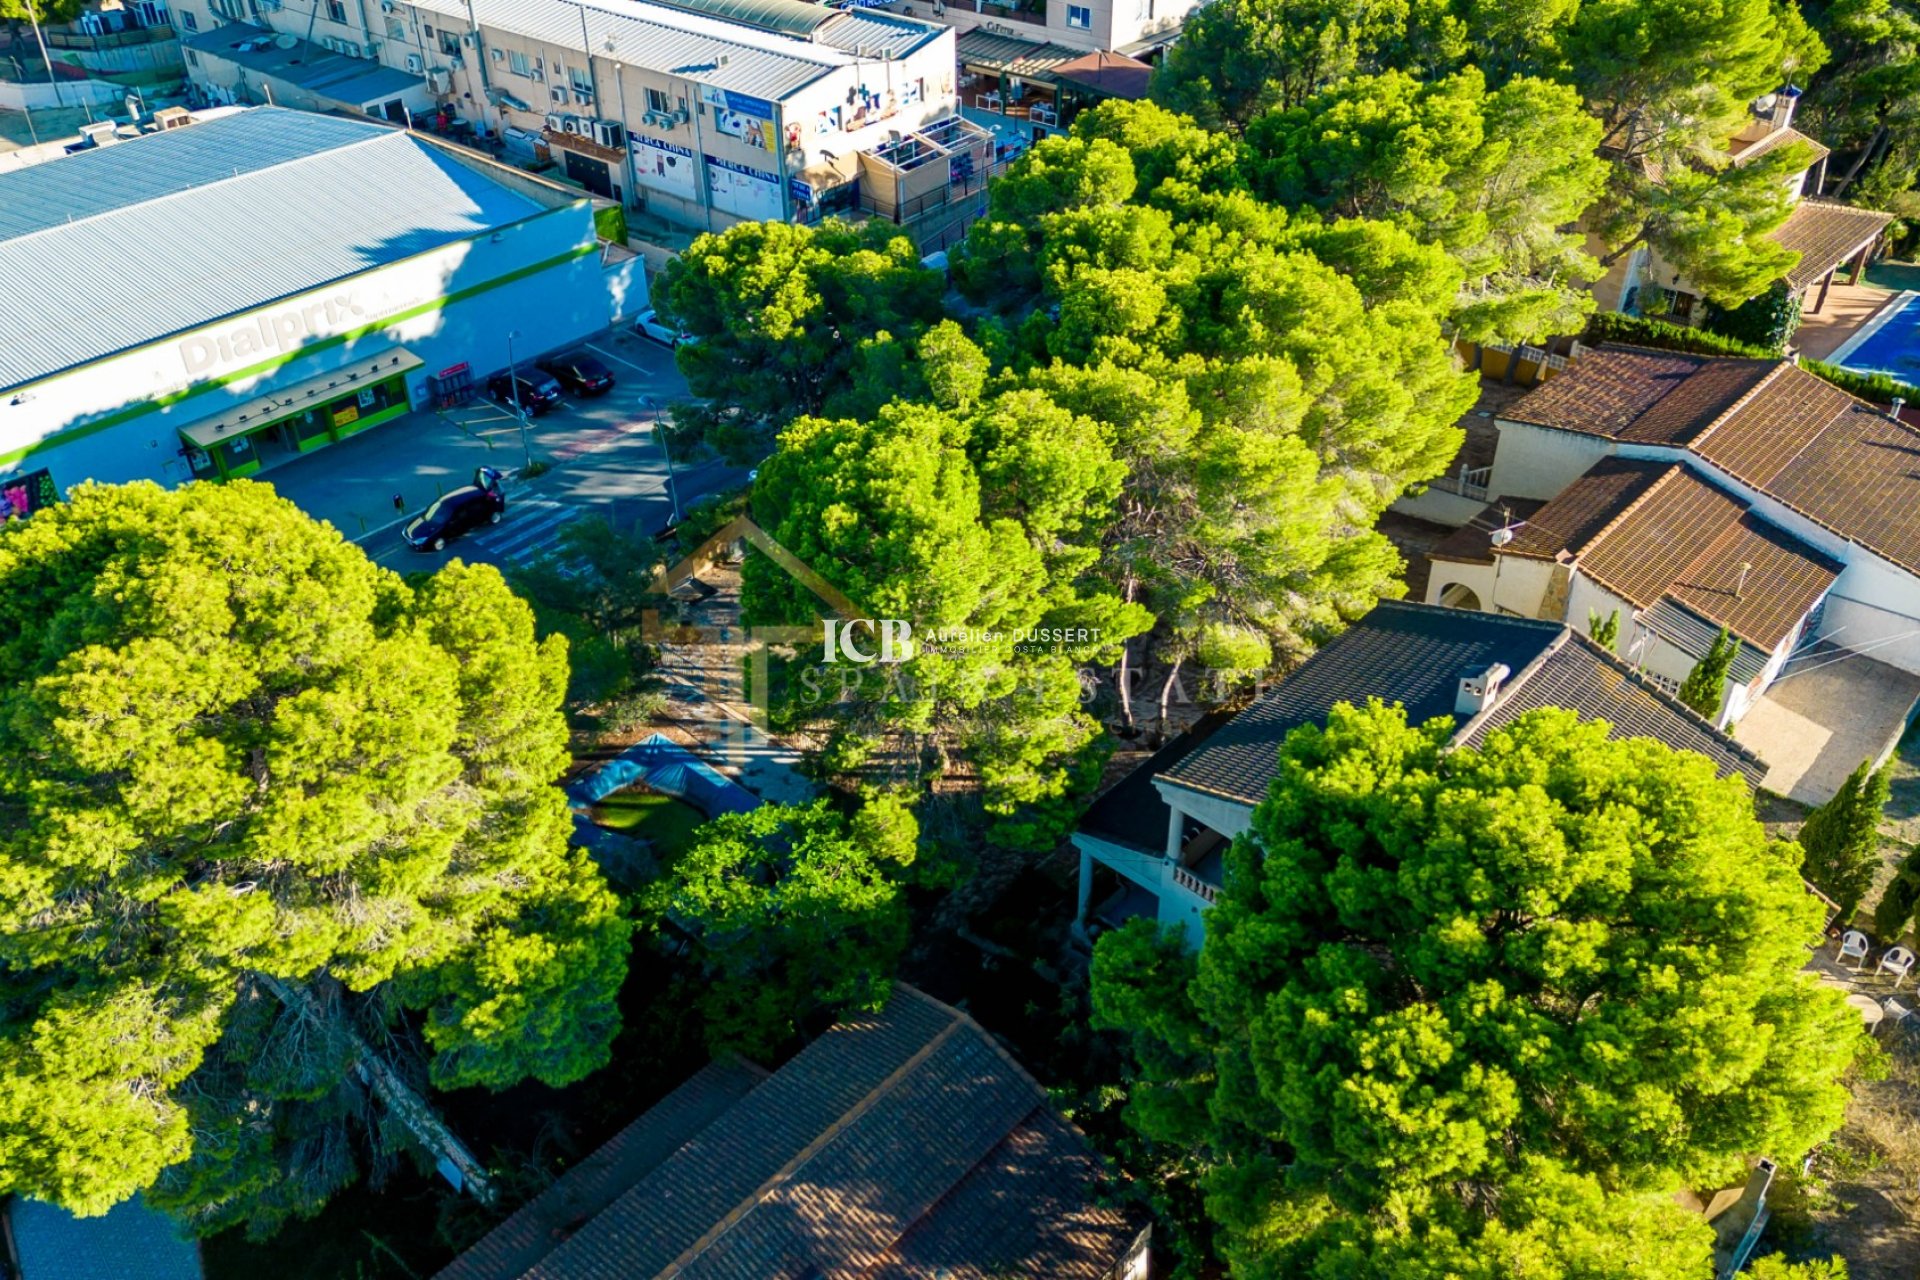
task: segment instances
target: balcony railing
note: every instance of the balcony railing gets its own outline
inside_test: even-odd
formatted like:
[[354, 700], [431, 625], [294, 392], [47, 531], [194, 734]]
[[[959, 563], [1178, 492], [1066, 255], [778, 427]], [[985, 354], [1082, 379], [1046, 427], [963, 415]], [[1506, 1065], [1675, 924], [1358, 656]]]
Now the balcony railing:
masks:
[[1175, 865], [1171, 868], [1173, 879], [1175, 883], [1211, 905], [1217, 900], [1219, 890], [1182, 866]]
[[1488, 499], [1490, 478], [1493, 467], [1489, 465], [1475, 468], [1462, 466], [1457, 473], [1436, 478], [1429, 482], [1430, 488], [1451, 492], [1467, 498], [1484, 501]]

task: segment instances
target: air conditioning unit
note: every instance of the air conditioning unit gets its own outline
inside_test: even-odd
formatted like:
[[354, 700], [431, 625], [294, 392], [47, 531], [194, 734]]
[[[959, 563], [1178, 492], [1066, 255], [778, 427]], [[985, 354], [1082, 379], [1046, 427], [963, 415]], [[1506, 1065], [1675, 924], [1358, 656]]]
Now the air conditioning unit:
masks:
[[688, 122], [690, 118], [688, 110], [683, 107], [675, 111], [669, 119], [670, 125], [684, 124]]
[[604, 147], [617, 150], [625, 146], [625, 133], [623, 124], [619, 121], [600, 120], [593, 122], [594, 141]]
[[566, 105], [570, 102], [568, 92], [564, 87], [555, 86], [550, 89], [550, 95], [553, 102], [560, 105]]
[[461, 43], [472, 48], [476, 43], [476, 35], [471, 31], [461, 36]]
[[424, 69], [423, 59], [420, 54], [408, 54], [405, 59], [405, 66], [408, 73], [416, 75], [421, 74]]
[[529, 79], [536, 83], [544, 83], [546, 77], [540, 68], [536, 67], [529, 71]]
[[427, 83], [430, 91], [438, 95], [443, 95], [451, 92], [452, 85], [450, 73], [443, 69], [435, 69], [427, 73]]
[[493, 62], [502, 62], [505, 58], [505, 54], [503, 50], [499, 48], [494, 48], [489, 51]]
[[381, 0], [381, 12], [390, 14], [395, 11], [395, 7], [394, 0]]
[[583, 104], [591, 105], [594, 97], [591, 87], [574, 84], [572, 91], [576, 100]]
[[465, 67], [464, 57], [459, 54], [452, 54], [448, 59], [450, 67], [454, 69], [459, 69]]
[[567, 117], [559, 113], [548, 113], [545, 117], [545, 127], [550, 132], [558, 133], [566, 131], [565, 124]]

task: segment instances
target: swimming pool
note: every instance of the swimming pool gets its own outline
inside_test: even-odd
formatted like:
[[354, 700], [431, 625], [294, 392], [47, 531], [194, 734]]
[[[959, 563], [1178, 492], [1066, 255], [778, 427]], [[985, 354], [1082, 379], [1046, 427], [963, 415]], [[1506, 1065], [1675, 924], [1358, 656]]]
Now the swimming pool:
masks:
[[1829, 362], [1862, 373], [1881, 373], [1903, 382], [1920, 384], [1920, 292], [1909, 291], [1896, 298], [1829, 357]]

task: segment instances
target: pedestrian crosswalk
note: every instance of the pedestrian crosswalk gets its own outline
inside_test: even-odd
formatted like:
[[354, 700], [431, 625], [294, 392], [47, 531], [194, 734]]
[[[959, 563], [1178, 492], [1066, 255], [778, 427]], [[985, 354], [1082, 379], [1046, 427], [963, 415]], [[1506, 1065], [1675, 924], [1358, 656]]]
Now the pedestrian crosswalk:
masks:
[[509, 504], [507, 517], [500, 525], [490, 527], [469, 539], [490, 560], [504, 567], [530, 564], [550, 553], [560, 549], [562, 536], [567, 526], [587, 513], [580, 507], [544, 499]]

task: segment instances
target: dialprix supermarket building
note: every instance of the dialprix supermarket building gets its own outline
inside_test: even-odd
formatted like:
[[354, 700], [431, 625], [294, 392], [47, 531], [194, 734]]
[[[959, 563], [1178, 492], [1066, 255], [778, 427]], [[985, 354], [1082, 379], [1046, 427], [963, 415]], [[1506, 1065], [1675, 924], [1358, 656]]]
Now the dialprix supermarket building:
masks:
[[596, 333], [645, 304], [638, 260], [604, 263], [588, 198], [461, 149], [369, 121], [258, 107], [0, 174], [0, 491], [58, 492], [81, 480], [178, 482], [252, 475], [377, 426], [508, 364], [507, 334], [518, 329], [518, 358]]

